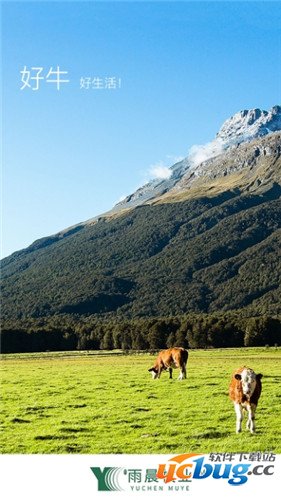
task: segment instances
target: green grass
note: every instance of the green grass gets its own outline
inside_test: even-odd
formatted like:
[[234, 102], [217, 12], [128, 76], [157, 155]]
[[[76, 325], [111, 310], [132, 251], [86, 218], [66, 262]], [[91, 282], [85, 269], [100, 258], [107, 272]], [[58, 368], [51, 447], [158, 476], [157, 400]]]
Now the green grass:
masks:
[[[280, 367], [281, 349], [246, 348], [242, 349], [190, 350], [187, 381], [177, 381], [178, 371], [174, 370], [174, 380], [169, 380], [168, 373], [163, 373], [160, 380], [153, 381], [147, 370], [152, 366], [155, 356], [144, 354], [123, 356], [110, 353], [44, 353], [2, 356], [2, 414], [1, 453], [140, 453], [225, 452], [270, 451], [281, 453], [280, 431], [281, 372]], [[263, 390], [256, 416], [257, 433], [253, 435], [246, 431], [244, 419], [242, 434], [235, 435], [235, 415], [232, 402], [228, 399], [228, 387], [231, 375], [234, 369], [244, 364], [263, 374]]]

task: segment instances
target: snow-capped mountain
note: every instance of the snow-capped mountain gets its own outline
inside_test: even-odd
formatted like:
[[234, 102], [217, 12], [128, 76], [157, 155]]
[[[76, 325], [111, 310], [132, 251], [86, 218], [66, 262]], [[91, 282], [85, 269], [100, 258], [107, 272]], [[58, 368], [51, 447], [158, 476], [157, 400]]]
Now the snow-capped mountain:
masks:
[[[236, 147], [239, 158], [241, 156], [239, 146], [277, 131], [281, 131], [281, 106], [277, 105], [268, 111], [258, 109], [243, 110], [237, 113], [225, 121], [216, 136], [214, 140], [206, 144], [193, 146], [190, 150], [188, 156], [183, 160], [170, 167], [171, 176], [167, 179], [154, 179], [128, 196], [114, 207], [112, 211], [116, 212], [122, 209], [138, 206], [150, 201], [171, 191], [186, 188], [188, 178], [192, 183], [197, 178], [203, 175], [209, 170], [209, 177], [212, 177], [211, 169], [213, 164], [210, 160], [218, 159]], [[228, 172], [222, 169], [221, 176], [225, 176]], [[216, 177], [220, 174], [216, 164]]]
[[267, 111], [258, 109], [244, 110], [239, 112], [224, 122], [216, 137], [217, 140], [221, 140], [226, 144], [230, 144], [248, 141], [252, 139], [266, 135], [269, 133], [277, 131], [281, 129], [281, 106], [276, 105], [271, 110]]

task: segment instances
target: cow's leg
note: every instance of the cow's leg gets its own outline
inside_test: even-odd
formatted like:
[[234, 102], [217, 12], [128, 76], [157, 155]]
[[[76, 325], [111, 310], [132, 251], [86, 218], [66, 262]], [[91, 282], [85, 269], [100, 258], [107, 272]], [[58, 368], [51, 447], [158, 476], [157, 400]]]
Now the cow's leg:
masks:
[[186, 379], [186, 364], [183, 364], [182, 370], [183, 374], [183, 378]]
[[185, 374], [184, 367], [180, 367], [180, 373], [178, 378], [180, 379], [178, 380], [183, 380], [185, 377], [186, 379]]
[[172, 372], [173, 372], [172, 368], [169, 368], [169, 378], [172, 379]]
[[255, 432], [255, 415], [256, 405], [252, 404], [248, 406], [248, 412], [247, 429], [250, 430], [251, 434]]
[[235, 410], [236, 416], [236, 433], [240, 433], [241, 431], [241, 426], [243, 418], [243, 411], [241, 405], [238, 403], [234, 403]]

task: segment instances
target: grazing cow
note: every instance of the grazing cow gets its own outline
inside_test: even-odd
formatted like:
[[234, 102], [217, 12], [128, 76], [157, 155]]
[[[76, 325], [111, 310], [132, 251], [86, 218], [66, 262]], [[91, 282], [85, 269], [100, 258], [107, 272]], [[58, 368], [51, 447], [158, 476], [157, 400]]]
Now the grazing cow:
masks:
[[170, 379], [172, 379], [172, 372], [173, 368], [180, 368], [179, 380], [186, 378], [186, 366], [188, 358], [188, 351], [181, 347], [175, 347], [168, 349], [164, 350], [159, 353], [157, 358], [153, 367], [148, 370], [152, 373], [152, 379], [160, 378], [161, 372], [165, 370], [169, 369]]
[[247, 429], [249, 429], [251, 433], [255, 433], [255, 412], [262, 389], [261, 379], [263, 374], [257, 374], [250, 368], [244, 366], [236, 370], [233, 374], [229, 389], [229, 395], [234, 404], [236, 415], [236, 431], [237, 433], [241, 432], [241, 425], [243, 417], [243, 410], [248, 411]]

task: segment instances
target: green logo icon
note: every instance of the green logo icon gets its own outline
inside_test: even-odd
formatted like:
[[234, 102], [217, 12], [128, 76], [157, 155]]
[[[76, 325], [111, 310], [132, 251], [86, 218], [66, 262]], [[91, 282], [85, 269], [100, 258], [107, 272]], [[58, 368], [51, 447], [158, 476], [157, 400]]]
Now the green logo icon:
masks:
[[91, 467], [92, 472], [96, 476], [98, 483], [98, 491], [120, 491], [124, 490], [120, 487], [119, 481], [118, 483], [119, 476], [123, 468], [117, 467], [106, 467], [102, 470], [101, 468], [97, 467]]

